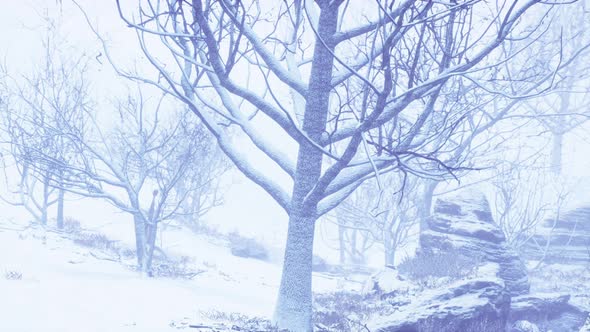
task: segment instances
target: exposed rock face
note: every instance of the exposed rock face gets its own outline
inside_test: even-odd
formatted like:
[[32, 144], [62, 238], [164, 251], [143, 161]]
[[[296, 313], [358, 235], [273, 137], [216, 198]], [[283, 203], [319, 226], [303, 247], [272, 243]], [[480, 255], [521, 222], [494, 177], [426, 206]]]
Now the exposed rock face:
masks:
[[421, 252], [432, 253], [454, 249], [468, 256], [480, 256], [482, 260], [500, 264], [499, 277], [504, 280], [508, 291], [511, 296], [524, 294], [528, 293], [530, 288], [526, 268], [516, 253], [509, 247], [501, 230], [493, 220], [488, 202], [484, 195], [478, 192], [470, 190], [465, 190], [453, 195], [438, 199], [435, 204], [433, 213], [426, 223], [427, 228], [421, 230], [420, 239]]
[[525, 295], [512, 298], [510, 314], [510, 321], [516, 321], [525, 320], [536, 324], [543, 327], [545, 331], [575, 332], [580, 332], [588, 316], [588, 313], [568, 303], [571, 296], [560, 294], [549, 294], [539, 293], [537, 294]]
[[510, 297], [505, 288], [502, 281], [496, 277], [491, 278], [471, 280], [462, 280], [440, 289], [426, 291], [419, 297], [392, 314], [375, 321], [368, 327], [370, 331], [389, 332], [407, 332], [411, 331], [430, 332], [472, 331], [491, 332], [502, 331], [507, 322], [508, 314], [510, 307]]
[[565, 213], [559, 218], [551, 218], [543, 222], [536, 235], [527, 243], [524, 251], [525, 257], [534, 260], [539, 260], [544, 258], [544, 262], [549, 263], [557, 263], [586, 264], [590, 263], [590, 207], [582, 207]]

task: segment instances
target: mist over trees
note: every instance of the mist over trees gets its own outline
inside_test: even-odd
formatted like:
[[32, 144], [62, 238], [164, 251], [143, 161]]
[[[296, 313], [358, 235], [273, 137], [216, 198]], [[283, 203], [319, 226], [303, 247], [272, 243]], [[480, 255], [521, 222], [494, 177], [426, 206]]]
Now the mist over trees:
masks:
[[[64, 225], [65, 194], [103, 200], [133, 217], [136, 244], [135, 253], [139, 270], [150, 276], [159, 224], [168, 220], [182, 219], [193, 227], [198, 227], [200, 218], [219, 202], [218, 185], [221, 175], [228, 169], [227, 163], [214, 144], [211, 137], [202, 125], [187, 118], [187, 111], [169, 104], [165, 94], [147, 96], [140, 85], [131, 87], [127, 94], [113, 99], [109, 103], [112, 108], [111, 128], [105, 129], [105, 121], [90, 94], [91, 85], [88, 81], [87, 57], [70, 58], [60, 49], [67, 44], [50, 28], [40, 66], [29, 75], [25, 75], [22, 83], [16, 78], [6, 75], [4, 83], [4, 133], [10, 148], [3, 163], [13, 163], [19, 177], [11, 194], [2, 199], [8, 203], [26, 208], [36, 222], [47, 225], [51, 206], [57, 205], [56, 216], [57, 228], [62, 229]], [[10, 184], [8, 169], [4, 168], [6, 182]]]
[[[205, 214], [222, 204], [221, 181], [232, 167], [263, 189], [289, 216], [281, 279], [273, 319], [277, 326], [295, 331], [313, 331], [312, 275], [316, 226], [322, 221], [332, 226], [340, 265], [365, 266], [375, 247], [383, 254], [383, 266], [395, 266], [401, 256], [400, 250], [424, 227], [437, 196], [484, 182], [490, 191], [494, 217], [509, 243], [517, 251], [533, 237], [537, 225], [561, 209], [568, 197], [563, 161], [564, 138], [585, 124], [589, 116], [590, 12], [588, 1], [482, 0], [450, 1], [394, 0], [366, 1], [335, 0], [251, 1], [229, 0], [157, 0], [115, 1], [121, 24], [136, 35], [137, 64], [126, 67], [82, 5], [75, 3], [100, 47], [100, 56], [66, 54], [49, 30], [39, 64], [30, 74], [14, 75], [7, 63], [1, 82], [2, 157], [9, 194], [0, 195], [5, 202], [26, 208], [34, 221], [46, 226], [54, 206], [58, 230], [63, 228], [68, 196], [104, 200], [133, 219], [137, 269], [150, 277], [159, 225], [172, 219], [199, 233]], [[97, 61], [110, 65], [128, 88], [100, 107], [92, 93], [89, 64]], [[10, 179], [9, 171], [16, 171], [18, 179]]]
[[[412, 1], [371, 3], [362, 5], [347, 1], [296, 1], [266, 6], [262, 2], [221, 1], [142, 1], [136, 4], [117, 2], [122, 20], [137, 32], [142, 51], [157, 73], [158, 80], [149, 79], [153, 74], [127, 74], [132, 78], [155, 85], [184, 102], [211, 131], [223, 151], [246, 176], [266, 190], [290, 217], [281, 284], [274, 318], [279, 326], [304, 331], [311, 330], [311, 277], [314, 230], [317, 219], [337, 206], [366, 180], [392, 172], [440, 181], [477, 167], [470, 157], [478, 143], [477, 136], [504, 118], [515, 105], [553, 89], [560, 72], [573, 63], [586, 46], [567, 53], [561, 48], [546, 48], [541, 60], [548, 66], [532, 65], [538, 58], [529, 56], [528, 66], [511, 62], [537, 45], [548, 29], [548, 17], [558, 4], [500, 1], [490, 6], [481, 1], [451, 2]], [[247, 140], [291, 178], [291, 185], [284, 188], [273, 178], [256, 170], [256, 161], [246, 157], [232, 144], [227, 128], [235, 128], [241, 140]], [[289, 156], [276, 148], [261, 128], [262, 123], [279, 127], [284, 138], [296, 146], [297, 158]], [[160, 56], [155, 48], [167, 48], [169, 54]], [[565, 42], [560, 34], [558, 44]]]

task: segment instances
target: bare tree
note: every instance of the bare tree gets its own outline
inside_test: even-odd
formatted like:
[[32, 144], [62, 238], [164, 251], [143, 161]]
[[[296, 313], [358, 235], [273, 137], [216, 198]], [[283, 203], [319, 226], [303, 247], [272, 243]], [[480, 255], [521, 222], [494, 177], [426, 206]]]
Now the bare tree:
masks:
[[[556, 78], [555, 87], [551, 92], [529, 100], [523, 105], [529, 115], [539, 123], [541, 132], [550, 134], [552, 143], [549, 162], [552, 172], [558, 177], [562, 172], [562, 154], [564, 138], [567, 134], [587, 121], [590, 117], [590, 113], [587, 107], [590, 97], [590, 87], [587, 83], [590, 73], [589, 59], [590, 53], [585, 47], [590, 41], [590, 36], [587, 31], [590, 27], [590, 0], [581, 0], [574, 6], [564, 6], [557, 8], [553, 20], [553, 28], [541, 38], [542, 44], [525, 51], [526, 56], [543, 55], [534, 62], [535, 68], [543, 70], [550, 66], [551, 49], [557, 47], [561, 48], [564, 59], [579, 52], [570, 65], [560, 71]], [[555, 47], [546, 47], [553, 44]]]
[[[7, 112], [16, 119], [11, 122], [19, 136], [12, 135], [13, 156], [23, 167], [23, 175], [32, 176], [32, 181], [42, 181], [46, 187], [84, 197], [103, 199], [122, 211], [133, 215], [135, 227], [136, 249], [138, 264], [142, 272], [150, 275], [158, 227], [162, 221], [189, 216], [181, 208], [187, 197], [205, 196], [220, 174], [219, 154], [214, 153], [210, 136], [200, 124], [186, 121], [186, 110], [173, 113], [167, 112], [166, 118], [161, 118], [160, 110], [165, 101], [165, 95], [158, 99], [145, 99], [140, 88], [137, 94], [115, 103], [117, 124], [109, 131], [109, 124], [99, 118], [99, 112], [91, 101], [84, 78], [85, 68], [76, 63], [67, 69], [43, 72], [47, 79], [21, 89], [20, 95], [31, 112]], [[57, 115], [51, 119], [61, 121], [45, 121], [51, 113]], [[52, 107], [52, 113], [45, 108], [46, 102]], [[203, 214], [203, 210], [194, 210], [189, 213]], [[58, 101], [69, 106], [51, 104]], [[69, 158], [64, 158], [64, 150], [68, 153]]]
[[[141, 91], [137, 95], [117, 104], [120, 123], [112, 132], [104, 132], [92, 109], [86, 109], [91, 125], [91, 134], [80, 136], [75, 130], [65, 131], [60, 130], [58, 134], [72, 142], [78, 148], [77, 152], [83, 162], [61, 165], [67, 172], [67, 181], [63, 187], [69, 191], [82, 196], [105, 199], [119, 209], [132, 215], [134, 220], [137, 258], [140, 269], [147, 274], [151, 274], [152, 260], [155, 248], [158, 225], [163, 221], [186, 216], [180, 208], [186, 199], [208, 184], [195, 180], [200, 176], [213, 182], [212, 173], [210, 178], [198, 173], [206, 171], [193, 166], [209, 163], [215, 164], [213, 156], [206, 153], [210, 151], [208, 135], [200, 125], [185, 121], [186, 112], [180, 112], [170, 120], [160, 118], [164, 95], [156, 103], [152, 100], [145, 100]], [[47, 160], [48, 156], [41, 153], [38, 158]], [[178, 190], [179, 184], [187, 179], [181, 190]], [[207, 169], [212, 172], [217, 170]]]
[[[204, 1], [146, 0], [128, 8], [117, 2], [121, 17], [128, 26], [136, 30], [141, 49], [157, 73], [157, 77], [118, 69], [121, 75], [155, 85], [186, 103], [214, 135], [223, 151], [244, 174], [267, 191], [289, 214], [288, 236], [275, 317], [278, 326], [298, 331], [311, 331], [311, 270], [315, 221], [337, 205], [366, 180], [392, 170], [438, 179], [461, 167], [460, 163], [446, 165], [441, 159], [458, 145], [452, 143], [457, 132], [466, 121], [469, 110], [438, 109], [439, 98], [463, 82], [476, 82], [478, 89], [498, 91], [501, 81], [489, 86], [490, 71], [508, 61], [498, 48], [508, 37], [526, 48], [528, 40], [542, 33], [542, 29], [520, 29], [519, 22], [539, 1], [497, 1], [492, 7], [483, 1], [437, 2], [431, 1], [380, 1], [360, 4], [343, 0], [300, 0], [280, 2], [244, 1]], [[258, 170], [257, 163], [237, 148], [230, 136], [231, 126], [264, 157], [273, 162], [279, 171], [291, 178], [292, 189], [283, 188], [277, 178]], [[296, 149], [298, 157], [292, 158], [276, 145], [277, 139], [266, 136], [265, 126], [279, 128], [283, 134], [280, 139]], [[505, 91], [512, 98], [519, 98], [521, 94]], [[162, 45], [169, 53], [162, 56]], [[541, 11], [552, 8], [539, 5]]]
[[[222, 199], [223, 195], [220, 181], [225, 172], [230, 169], [230, 164], [218, 147], [212, 137], [208, 134], [207, 130], [202, 124], [198, 124], [199, 128], [195, 131], [200, 135], [192, 139], [198, 139], [197, 143], [198, 147], [194, 152], [190, 167], [198, 171], [189, 172], [191, 176], [186, 176], [182, 180], [177, 182], [174, 188], [175, 194], [179, 197], [184, 197], [179, 207], [177, 218], [187, 227], [196, 232], [200, 231], [203, 226], [203, 217], [213, 208], [219, 206], [223, 203]], [[183, 117], [183, 121], [188, 120]]]
[[420, 186], [423, 181], [418, 178], [409, 178], [399, 177], [395, 174], [386, 174], [381, 177], [382, 190], [372, 181], [365, 182], [352, 194], [335, 209], [336, 219], [332, 222], [338, 225], [340, 257], [341, 263], [365, 264], [366, 258], [366, 253], [375, 243], [379, 243], [383, 249], [384, 257], [384, 266], [394, 266], [398, 249], [407, 244], [410, 237], [412, 228], [417, 225], [419, 213], [417, 208], [422, 205], [420, 199]]
[[493, 200], [494, 204], [495, 219], [503, 231], [509, 243], [517, 250], [531, 238], [537, 225], [547, 217], [547, 213], [550, 209], [544, 188], [547, 183], [543, 177], [546, 173], [544, 170], [527, 167], [521, 163], [514, 164], [507, 161], [497, 167], [497, 175], [492, 181], [496, 194]]
[[[86, 73], [87, 61], [86, 57], [69, 58], [59, 46], [63, 44], [57, 39], [57, 33], [51, 28], [43, 44], [44, 53], [41, 66], [35, 69], [33, 74], [15, 78], [7, 74], [3, 81], [3, 89], [5, 93], [2, 130], [10, 149], [4, 156], [6, 182], [10, 183], [8, 173], [17, 171], [19, 179], [12, 196], [3, 198], [8, 203], [24, 207], [35, 219], [43, 225], [47, 224], [50, 206], [57, 205], [56, 221], [59, 229], [63, 228], [65, 192], [61, 185], [64, 175], [59, 163], [69, 163], [74, 157], [73, 148], [66, 140], [54, 134], [53, 130], [74, 126], [80, 130], [84, 130], [83, 118], [78, 110], [85, 106], [87, 83], [84, 77]], [[58, 163], [41, 163], [33, 158], [34, 152], [41, 150]]]

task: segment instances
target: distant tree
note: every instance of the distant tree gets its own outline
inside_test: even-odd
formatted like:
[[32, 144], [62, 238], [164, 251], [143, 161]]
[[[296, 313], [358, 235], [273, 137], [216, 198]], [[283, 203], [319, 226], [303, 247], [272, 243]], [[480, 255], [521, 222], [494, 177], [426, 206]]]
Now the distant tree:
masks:
[[203, 219], [208, 212], [213, 208], [219, 206], [223, 203], [223, 190], [220, 183], [225, 173], [229, 170], [231, 166], [227, 159], [220, 150], [211, 136], [205, 127], [200, 124], [197, 131], [200, 135], [198, 144], [199, 148], [194, 152], [195, 154], [191, 160], [191, 168], [195, 170], [188, 173], [191, 175], [186, 177], [176, 183], [173, 190], [178, 197], [184, 197], [179, 207], [177, 215], [177, 219], [193, 231], [198, 232], [203, 228]]
[[[67, 55], [63, 43], [59, 38], [54, 26], [50, 24], [50, 28], [46, 38], [43, 42], [44, 53], [41, 59], [41, 65], [33, 70], [33, 74], [16, 77], [10, 76], [5, 68], [5, 75], [2, 84], [5, 97], [3, 101], [3, 110], [0, 115], [3, 123], [0, 129], [9, 148], [3, 155], [5, 178], [8, 186], [11, 182], [9, 172], [17, 172], [18, 178], [15, 190], [2, 200], [14, 205], [23, 206], [37, 222], [47, 226], [50, 207], [57, 205], [56, 221], [59, 229], [63, 228], [64, 218], [65, 192], [61, 184], [65, 175], [60, 165], [71, 161], [75, 158], [73, 146], [65, 139], [54, 133], [73, 126], [80, 131], [84, 131], [84, 119], [80, 111], [87, 101], [87, 82], [85, 78], [87, 70], [87, 60], [84, 56], [72, 58]], [[57, 162], [45, 163], [34, 158], [35, 152], [40, 150]]]
[[[538, 122], [542, 133], [547, 133], [551, 135], [551, 144], [549, 164], [551, 170], [556, 177], [562, 173], [562, 160], [564, 137], [590, 119], [590, 110], [588, 106], [590, 99], [590, 85], [587, 81], [590, 77], [590, 50], [585, 49], [590, 42], [590, 0], [579, 0], [576, 6], [566, 6], [558, 8], [554, 20], [554, 28], [542, 38], [544, 48], [527, 49], [527, 53], [536, 52], [547, 55], [549, 48], [545, 46], [552, 44], [563, 49], [564, 56], [568, 57], [583, 50], [574, 60], [572, 64], [560, 72], [555, 87], [551, 93], [528, 101], [525, 105], [530, 116]], [[537, 61], [536, 66], [543, 68], [549, 66], [547, 62]]]
[[424, 181], [418, 178], [401, 178], [394, 174], [386, 174], [380, 178], [381, 190], [374, 180], [368, 181], [361, 186], [335, 209], [333, 221], [338, 227], [340, 258], [341, 264], [351, 263], [356, 264], [365, 264], [367, 251], [377, 242], [383, 248], [384, 258], [384, 266], [395, 266], [396, 252], [406, 244], [410, 238], [412, 228], [416, 229], [419, 214], [418, 209], [421, 205], [420, 186]]
[[[79, 196], [106, 200], [120, 210], [133, 216], [135, 227], [136, 249], [138, 264], [142, 272], [150, 275], [159, 223], [170, 219], [193, 220], [203, 216], [219, 198], [215, 197], [213, 203], [208, 203], [208, 197], [213, 195], [220, 177], [227, 168], [210, 135], [202, 125], [186, 119], [186, 111], [168, 112], [161, 118], [161, 109], [166, 97], [145, 99], [140, 88], [137, 94], [115, 102], [111, 120], [101, 116], [88, 91], [89, 85], [85, 79], [86, 69], [82, 60], [63, 64], [59, 68], [54, 67], [55, 56], [47, 54], [47, 65], [33, 78], [25, 77], [25, 83], [17, 88], [3, 115], [5, 120], [5, 129], [11, 149], [10, 154], [21, 177], [18, 186], [18, 199], [14, 204], [23, 205], [43, 223], [47, 221], [47, 211], [52, 204], [58, 203], [58, 226], [63, 227], [63, 198], [66, 192]], [[35, 186], [42, 183], [42, 190], [37, 191]]]
[[[388, 171], [398, 171], [438, 179], [462, 167], [461, 163], [445, 164], [445, 155], [456, 146], [454, 138], [462, 126], [468, 124], [470, 109], [439, 109], [440, 98], [466, 82], [475, 82], [480, 90], [498, 90], [502, 82], [489, 83], [490, 73], [510, 60], [498, 49], [507, 38], [526, 48], [528, 42], [544, 32], [519, 25], [528, 19], [541, 20], [545, 14], [524, 15], [534, 7], [544, 12], [554, 7], [538, 1], [498, 1], [493, 5], [480, 1], [441, 2], [433, 1], [380, 1], [362, 4], [343, 0], [301, 0], [278, 2], [250, 1], [166, 1], [144, 0], [133, 6], [117, 1], [121, 16], [126, 25], [136, 30], [141, 49], [158, 76], [119, 70], [121, 75], [155, 85], [187, 104], [212, 133], [223, 151], [246, 176], [266, 190], [289, 215], [288, 235], [275, 319], [279, 327], [299, 331], [311, 331], [311, 273], [315, 220], [335, 207], [366, 180]], [[260, 157], [273, 162], [279, 171], [291, 179], [291, 188], [283, 188], [278, 178], [257, 168]], [[230, 139], [230, 128], [236, 128], [240, 141], [250, 143], [257, 153], [249, 156]], [[290, 156], [276, 143], [283, 143], [297, 151], [297, 158]], [[282, 133], [280, 139], [266, 135], [269, 127]], [[510, 97], [519, 98], [518, 91]], [[169, 52], [164, 56], [162, 46]]]
[[[144, 98], [141, 88], [138, 93], [116, 103], [117, 123], [112, 130], [105, 130], [98, 117], [99, 113], [91, 106], [83, 110], [88, 123], [87, 130], [82, 132], [73, 127], [65, 128], [52, 128], [56, 136], [63, 138], [76, 147], [77, 163], [60, 163], [42, 150], [35, 151], [34, 159], [50, 164], [57, 163], [67, 176], [61, 187], [69, 192], [86, 197], [103, 199], [134, 217], [137, 260], [142, 273], [151, 274], [152, 261], [155, 248], [158, 226], [163, 221], [188, 217], [182, 208], [187, 198], [205, 195], [207, 189], [212, 189], [220, 170], [208, 166], [218, 165], [218, 156], [212, 153], [210, 136], [199, 123], [186, 121], [186, 112], [167, 113], [166, 118], [161, 116], [165, 95], [158, 100]], [[203, 211], [187, 211], [199, 214]]]

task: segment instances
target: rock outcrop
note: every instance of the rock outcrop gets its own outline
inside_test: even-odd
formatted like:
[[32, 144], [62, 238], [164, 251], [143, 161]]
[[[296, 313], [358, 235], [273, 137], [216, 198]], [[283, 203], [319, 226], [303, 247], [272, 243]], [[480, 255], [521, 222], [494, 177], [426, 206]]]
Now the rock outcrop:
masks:
[[582, 207], [567, 212], [558, 218], [552, 218], [545, 220], [537, 230], [537, 234], [528, 241], [524, 250], [524, 255], [527, 259], [536, 260], [542, 260], [546, 263], [555, 263], [586, 264], [590, 263], [590, 207]]
[[534, 323], [538, 326], [542, 326], [544, 331], [576, 332], [580, 332], [588, 316], [588, 312], [584, 311], [569, 303], [570, 295], [538, 293], [514, 297], [512, 299], [509, 320], [513, 322], [526, 321]]
[[[549, 331], [558, 332], [586, 332], [590, 323], [588, 312], [569, 302], [570, 295], [550, 293], [530, 293], [530, 285], [525, 264], [508, 244], [500, 228], [493, 220], [488, 202], [483, 194], [472, 191], [463, 191], [453, 195], [448, 195], [436, 201], [433, 213], [421, 230], [419, 256], [455, 252], [459, 255], [477, 258], [475, 262], [481, 264], [474, 275], [468, 275], [465, 279], [452, 281], [442, 287], [420, 291], [412, 287], [413, 280], [401, 275], [395, 270], [387, 270], [374, 275], [365, 286], [364, 293], [379, 295], [382, 300], [395, 300], [393, 312], [373, 322], [370, 327], [370, 331], [393, 332], [426, 331], [474, 331], [489, 332], [493, 331], [528, 332]], [[564, 216], [568, 220], [553, 228], [559, 248], [570, 253], [573, 260], [582, 261], [581, 249], [587, 243], [584, 237], [590, 234], [590, 209], [579, 209]], [[557, 251], [551, 251], [548, 257], [558, 260]], [[570, 237], [574, 230], [578, 230], [576, 237]]]
[[515, 251], [509, 247], [503, 233], [497, 224], [493, 220], [488, 201], [483, 194], [470, 190], [465, 190], [456, 194], [437, 199], [431, 216], [426, 223], [426, 229], [422, 229], [420, 235], [420, 252], [429, 253], [452, 250], [456, 250], [467, 256], [480, 257], [483, 262], [488, 261], [500, 264], [499, 277], [505, 282], [509, 295], [514, 296], [528, 293], [530, 286], [525, 266]]
[[496, 277], [457, 281], [443, 288], [425, 291], [410, 303], [401, 307], [392, 314], [373, 321], [367, 328], [371, 331], [388, 332], [431, 331], [443, 332], [460, 331], [469, 331], [492, 332], [502, 331], [507, 322], [508, 315], [510, 308], [510, 299], [502, 280]]

